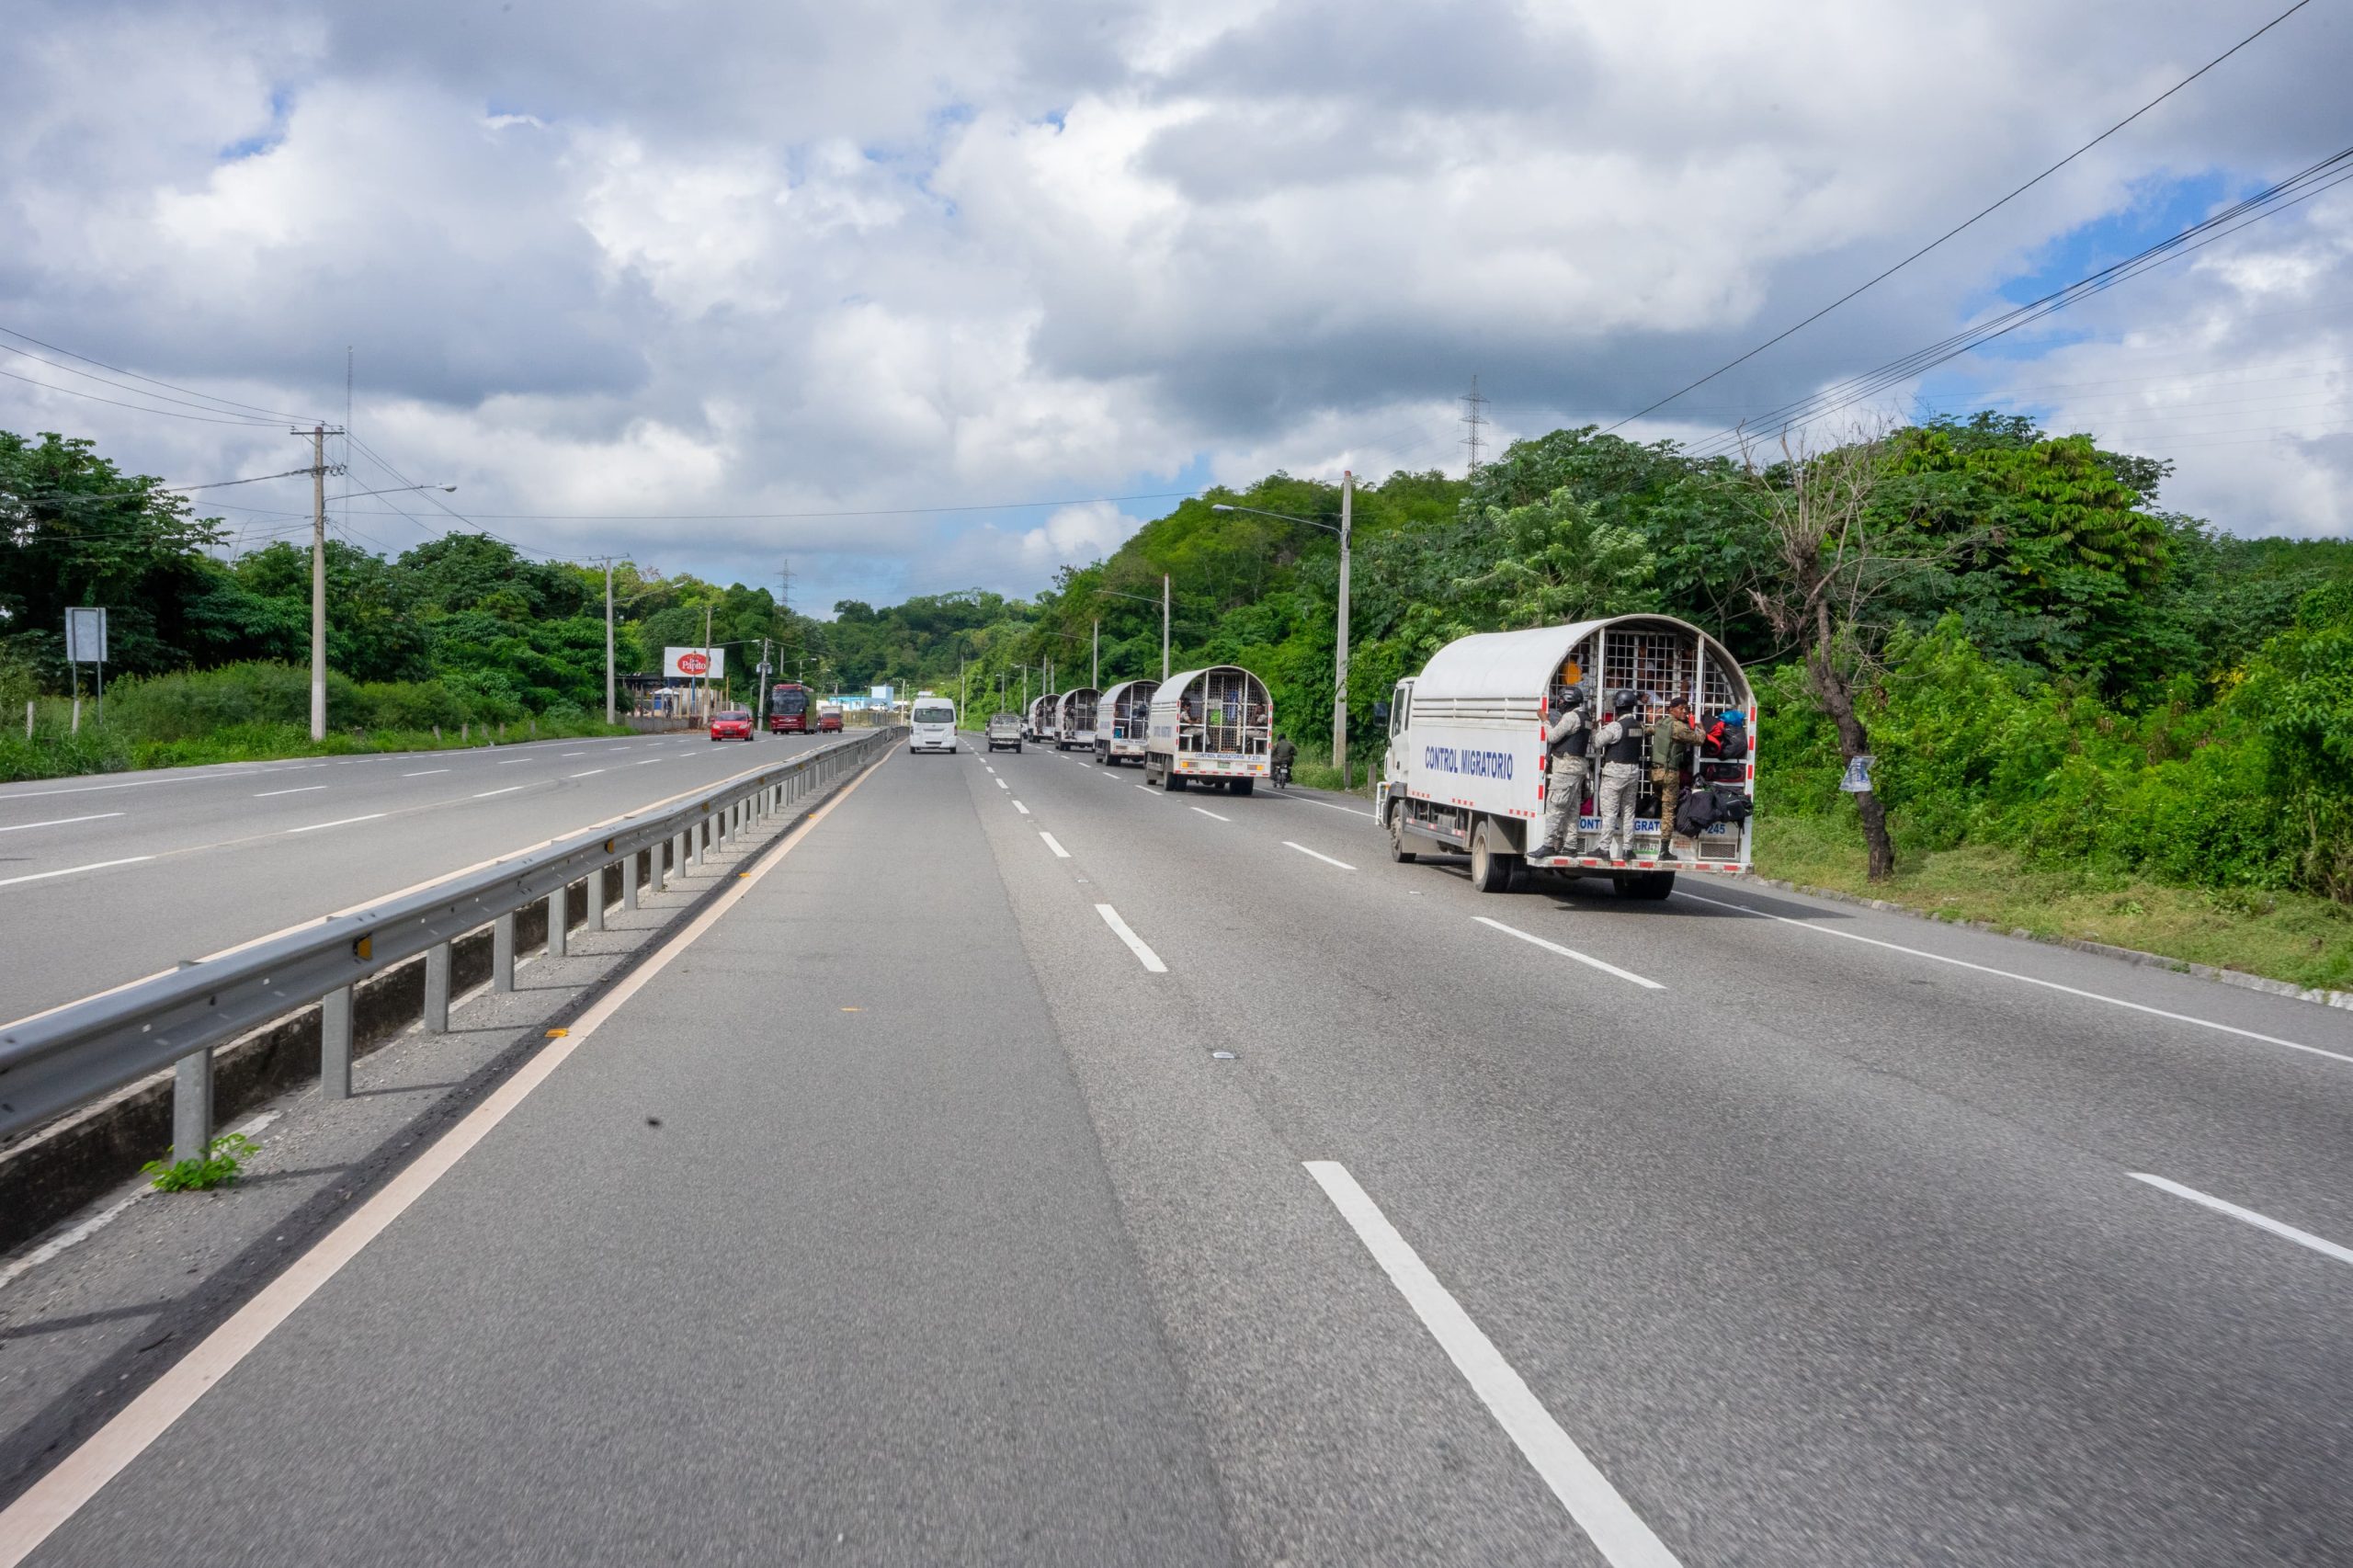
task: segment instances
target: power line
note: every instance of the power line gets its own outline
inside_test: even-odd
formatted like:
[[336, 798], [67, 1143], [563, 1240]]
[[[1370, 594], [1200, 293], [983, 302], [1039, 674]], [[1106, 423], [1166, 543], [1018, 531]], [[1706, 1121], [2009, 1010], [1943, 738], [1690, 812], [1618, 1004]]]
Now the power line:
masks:
[[2293, 5], [2186, 77], [2021, 185], [1922, 247], [1791, 326], [1702, 377], [1607, 427], [1606, 434], [1645, 415], [1723, 374], [1790, 336], [1893, 275], [2051, 176], [2200, 78], [2308, 5], [2311, 0], [2296, 0]]
[[123, 402], [69, 387], [60, 386], [6, 370], [0, 370], [0, 375], [51, 392], [63, 393], [139, 412], [201, 422], [232, 425], [251, 428], [268, 428], [274, 421], [237, 417], [218, 417], [197, 414], [182, 414], [173, 410]]
[[317, 424], [313, 416], [250, 405], [165, 381], [104, 362], [0, 324], [0, 334], [86, 364], [174, 392], [183, 392], [230, 408], [267, 416], [271, 420], [284, 419]]
[[2300, 204], [2353, 176], [2353, 148], [2347, 148], [2131, 256], [2052, 292], [1873, 369], [1833, 384], [1716, 435], [1691, 449], [1699, 456], [1732, 451], [1748, 425], [1781, 428], [1806, 424], [1894, 387], [1942, 363], [2166, 262], [2195, 252], [2245, 227]]
[[835, 510], [711, 514], [663, 513], [659, 514], [570, 513], [472, 514], [474, 517], [494, 520], [692, 521], [767, 521], [899, 517], [1019, 510], [1070, 506], [1195, 498], [1208, 493], [1206, 489], [1180, 492], [1034, 500], [1006, 503]]

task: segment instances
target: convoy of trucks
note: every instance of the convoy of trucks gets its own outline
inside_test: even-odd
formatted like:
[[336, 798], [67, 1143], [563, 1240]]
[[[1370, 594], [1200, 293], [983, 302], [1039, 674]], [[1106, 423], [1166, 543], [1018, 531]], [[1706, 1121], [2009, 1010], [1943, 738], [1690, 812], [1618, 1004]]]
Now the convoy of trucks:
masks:
[[[1533, 869], [1608, 880], [1622, 897], [1665, 898], [1679, 870], [1733, 875], [1750, 869], [1757, 704], [1739, 664], [1721, 642], [1697, 626], [1667, 616], [1637, 615], [1461, 638], [1438, 651], [1419, 674], [1398, 681], [1388, 702], [1375, 705], [1389, 734], [1373, 813], [1400, 863], [1437, 851], [1468, 855], [1472, 885], [1487, 893], [1522, 889]], [[1197, 784], [1246, 796], [1270, 771], [1273, 710], [1267, 687], [1252, 671], [1226, 664], [1152, 679], [1040, 696], [1021, 718], [1022, 737], [1091, 751], [1107, 765], [1139, 760], [1147, 785], [1175, 792]], [[1642, 774], [1630, 841], [1611, 858], [1594, 796], [1601, 775], [1599, 747], [1586, 744], [1574, 823], [1557, 854], [1540, 855], [1548, 801], [1548, 725], [1569, 709], [1571, 691], [1579, 692], [1589, 736], [1621, 716], [1630, 722], [1617, 748]], [[1707, 739], [1677, 760], [1677, 821], [1665, 821], [1664, 759], [1653, 756], [1654, 733], [1675, 698], [1688, 701], [1695, 732]]]
[[[1439, 649], [1419, 675], [1398, 682], [1387, 708], [1390, 739], [1375, 808], [1395, 859], [1410, 861], [1426, 849], [1468, 853], [1473, 886], [1496, 892], [1521, 885], [1531, 865], [1570, 874], [1608, 877], [1620, 895], [1665, 898], [1678, 869], [1734, 874], [1749, 867], [1756, 704], [1738, 664], [1718, 641], [1687, 622], [1662, 616], [1629, 616], [1528, 631], [1472, 635]], [[1614, 716], [1616, 694], [1631, 691], [1640, 715], [1654, 719], [1673, 696], [1688, 696], [1698, 718], [1739, 715], [1741, 757], [1697, 757], [1690, 790], [1707, 789], [1719, 815], [1694, 835], [1688, 858], [1673, 856], [1674, 824], [1662, 823], [1647, 736], [1639, 759], [1645, 778], [1635, 812], [1634, 841], [1621, 860], [1608, 860], [1597, 852], [1606, 836], [1590, 798], [1580, 801], [1576, 830], [1563, 854], [1536, 861], [1547, 801], [1545, 725], [1571, 687], [1583, 690], [1586, 712], [1596, 728]]]
[[1221, 787], [1230, 793], [1250, 795], [1257, 778], [1267, 777], [1272, 739], [1272, 706], [1266, 686], [1256, 675], [1236, 665], [1219, 665], [1178, 674], [1160, 684], [1152, 695], [1143, 767], [1146, 783], [1174, 791], [1195, 782]]
[[1102, 691], [1096, 704], [1094, 746], [1097, 756], [1109, 765], [1119, 765], [1132, 760], [1141, 765], [1146, 752], [1151, 702], [1160, 682], [1147, 679], [1122, 682]]

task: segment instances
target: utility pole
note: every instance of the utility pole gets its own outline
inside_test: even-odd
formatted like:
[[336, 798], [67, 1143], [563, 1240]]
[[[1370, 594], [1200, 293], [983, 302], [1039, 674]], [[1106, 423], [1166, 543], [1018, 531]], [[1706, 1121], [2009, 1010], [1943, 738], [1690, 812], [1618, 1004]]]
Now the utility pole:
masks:
[[767, 727], [771, 685], [770, 656], [770, 639], [764, 637], [762, 641], [762, 654], [757, 692], [757, 729], [765, 734]]
[[608, 556], [604, 560], [605, 580], [606, 722], [608, 726], [616, 722], [616, 682], [613, 580], [613, 557]]
[[1161, 679], [1165, 682], [1170, 676], [1170, 575], [1164, 573], [1163, 616], [1163, 672]]
[[1353, 473], [1345, 470], [1341, 510], [1333, 753], [1336, 765], [1342, 770], [1344, 790], [1352, 789], [1347, 744], [1347, 671], [1349, 653], [1349, 603], [1351, 525]]
[[1099, 617], [1093, 619], [1091, 648], [1091, 686], [1099, 692]]
[[1463, 443], [1468, 449], [1466, 477], [1475, 476], [1481, 467], [1482, 430], [1483, 423], [1483, 411], [1485, 402], [1479, 390], [1478, 377], [1474, 372], [1470, 393], [1462, 400], [1467, 410], [1462, 421], [1468, 433]]
[[313, 479], [313, 530], [312, 573], [311, 738], [315, 741], [324, 739], [326, 723], [325, 494], [324, 482], [329, 472], [324, 454], [326, 435], [345, 433], [318, 425], [308, 432], [297, 430], [293, 434], [309, 436], [313, 443], [313, 463], [309, 472]]
[[710, 710], [709, 698], [709, 656], [710, 650], [711, 619], [712, 611], [711, 606], [706, 602], [706, 614], [705, 636], [701, 651], [704, 662], [704, 670], [699, 678], [700, 689], [700, 708], [707, 725]]

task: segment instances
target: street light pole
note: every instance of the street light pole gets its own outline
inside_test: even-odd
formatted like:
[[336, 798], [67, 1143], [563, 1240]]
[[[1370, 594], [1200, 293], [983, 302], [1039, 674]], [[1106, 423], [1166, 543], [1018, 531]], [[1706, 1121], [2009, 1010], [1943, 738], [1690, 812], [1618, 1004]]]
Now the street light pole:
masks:
[[1094, 619], [1091, 638], [1091, 687], [1099, 691], [1099, 617]]
[[324, 479], [327, 472], [324, 455], [324, 426], [321, 424], [311, 432], [314, 446], [313, 477], [314, 519], [312, 583], [313, 595], [310, 726], [311, 738], [316, 742], [324, 739], [326, 721], [325, 676], [326, 673], [325, 541]]
[[1344, 791], [1352, 789], [1347, 743], [1347, 678], [1349, 653], [1349, 625], [1351, 523], [1353, 480], [1352, 472], [1344, 471], [1340, 533], [1333, 756], [1342, 773]]
[[1353, 473], [1345, 470], [1340, 518], [1337, 524], [1230, 504], [1212, 504], [1214, 512], [1242, 512], [1301, 524], [1336, 533], [1340, 540], [1336, 621], [1333, 764], [1341, 770], [1344, 789], [1352, 788], [1347, 748], [1347, 678], [1348, 652], [1349, 587], [1352, 528]]
[[1162, 597], [1163, 619], [1163, 667], [1162, 681], [1165, 683], [1170, 674], [1170, 575], [1164, 573], [1164, 592]]
[[612, 557], [605, 558], [605, 623], [606, 695], [606, 722], [609, 727], [616, 722], [616, 689], [613, 571]]

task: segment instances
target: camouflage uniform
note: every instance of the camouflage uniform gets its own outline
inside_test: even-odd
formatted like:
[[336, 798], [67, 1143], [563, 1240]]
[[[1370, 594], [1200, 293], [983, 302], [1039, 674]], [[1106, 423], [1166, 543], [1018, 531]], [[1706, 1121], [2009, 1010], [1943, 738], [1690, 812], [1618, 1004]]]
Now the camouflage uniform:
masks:
[[1652, 777], [1658, 785], [1662, 851], [1671, 855], [1675, 815], [1681, 788], [1681, 776], [1689, 768], [1703, 735], [1686, 719], [1671, 713], [1653, 730], [1652, 753]]
[[1597, 792], [1597, 806], [1607, 858], [1616, 861], [1626, 858], [1633, 843], [1635, 813], [1643, 773], [1639, 760], [1646, 728], [1636, 712], [1627, 711], [1616, 716], [1597, 733], [1596, 744], [1603, 758]]

